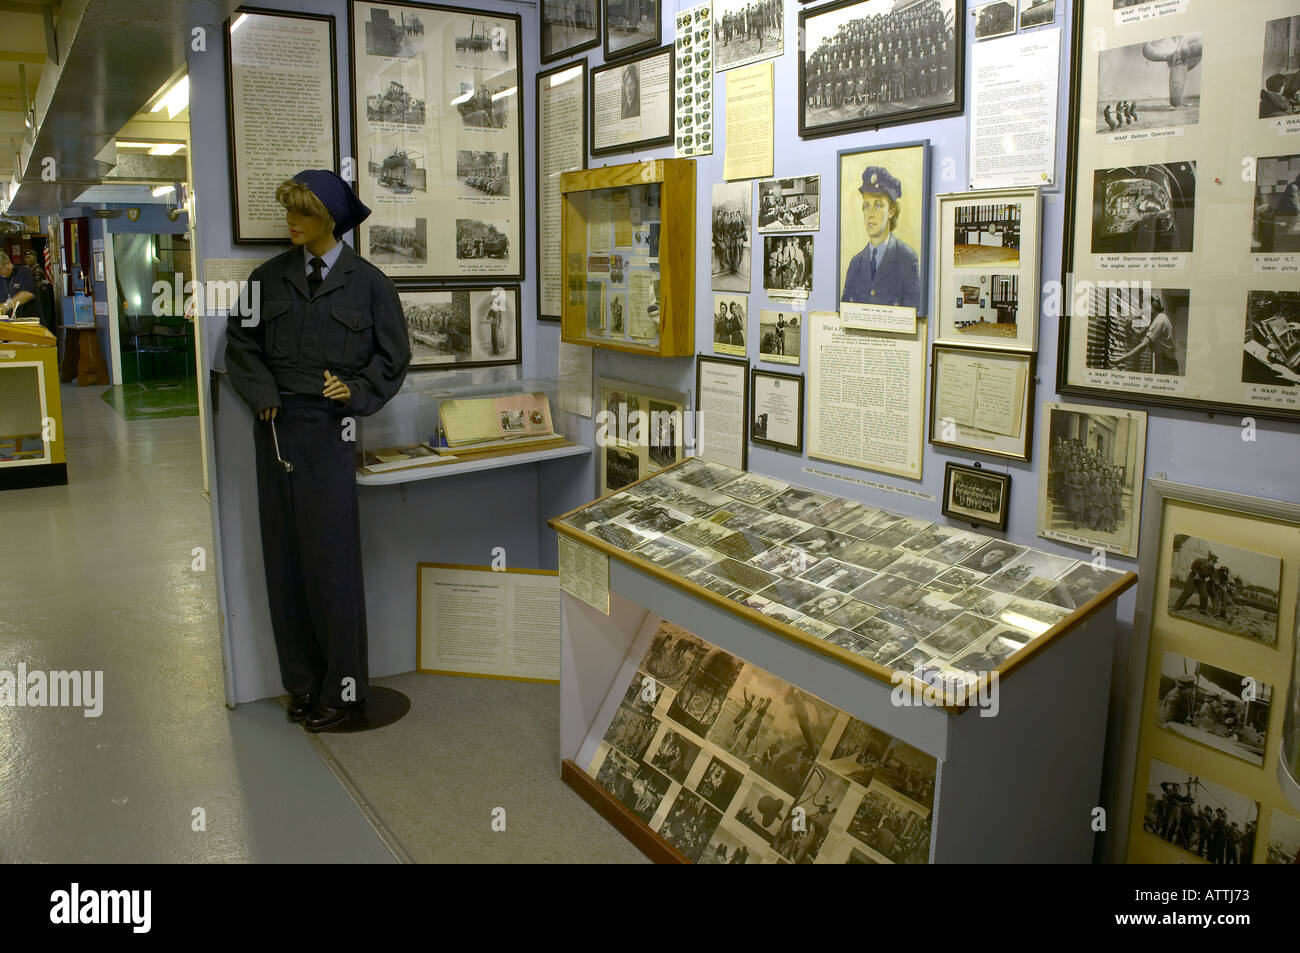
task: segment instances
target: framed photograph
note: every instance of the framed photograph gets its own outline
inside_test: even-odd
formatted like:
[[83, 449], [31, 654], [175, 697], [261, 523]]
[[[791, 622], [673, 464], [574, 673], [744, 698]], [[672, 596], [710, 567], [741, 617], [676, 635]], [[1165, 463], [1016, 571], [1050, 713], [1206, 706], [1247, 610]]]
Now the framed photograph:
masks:
[[[804, 38], [799, 50], [799, 136], [810, 138], [962, 113], [963, 104], [965, 0], [937, 0], [921, 5], [904, 0], [839, 0], [799, 12], [799, 33]], [[1014, 24], [1014, 4], [1008, 4]]]
[[1017, 12], [1015, 0], [992, 0], [972, 9], [972, 13], [975, 21], [974, 34], [977, 41], [1004, 36], [1016, 32]]
[[715, 39], [715, 68], [717, 72], [782, 55], [784, 48], [784, 0], [713, 0], [713, 31]]
[[1267, 682], [1170, 651], [1163, 651], [1155, 709], [1155, 723], [1160, 728], [1245, 761], [1262, 768], [1273, 687]]
[[1033, 354], [936, 344], [932, 346], [929, 440], [933, 445], [1026, 461], [1030, 459], [1033, 425], [1035, 358]]
[[803, 316], [800, 312], [768, 310], [760, 310], [759, 337], [759, 359], [768, 363], [797, 364], [801, 362], [801, 347]]
[[1300, 420], [1300, 329], [1300, 297], [1294, 289], [1300, 246], [1300, 148], [1284, 145], [1300, 132], [1300, 118], [1292, 101], [1297, 90], [1295, 48], [1300, 39], [1300, 15], [1280, 0], [1265, 0], [1240, 8], [1206, 3], [1172, 18], [1155, 6], [1086, 0], [1073, 5], [1069, 130], [1062, 274], [1074, 276], [1062, 309], [1056, 390], [1065, 395], [1247, 416]]
[[745, 432], [745, 423], [749, 405], [749, 362], [742, 358], [714, 357], [697, 355], [697, 432], [695, 436], [695, 457], [743, 470], [747, 469], [748, 442]]
[[711, 287], [716, 291], [730, 291], [747, 293], [751, 288], [752, 242], [751, 233], [753, 188], [749, 181], [712, 183], [712, 226]]
[[1170, 561], [1169, 597], [1167, 611], [1170, 616], [1246, 637], [1270, 646], [1277, 645], [1278, 615], [1282, 561], [1275, 555], [1261, 553], [1187, 534], [1176, 534], [1173, 539]]
[[547, 63], [568, 57], [597, 45], [600, 41], [600, 17], [598, 0], [539, 0], [539, 15], [541, 31], [540, 53], [541, 63]]
[[804, 378], [802, 374], [788, 374], [753, 368], [751, 372], [750, 403], [750, 438], [753, 443], [802, 454], [803, 448]]
[[359, 252], [399, 283], [486, 279], [514, 281], [524, 278], [523, 96], [519, 15], [403, 2], [349, 1], [349, 21], [353, 143], [359, 197], [373, 213], [356, 231]]
[[[240, 7], [224, 26], [224, 39], [232, 236], [235, 244], [289, 244], [289, 232], [283, 209], [275, 200], [276, 186], [305, 168], [341, 169], [334, 16]], [[295, 121], [271, 136], [264, 131], [267, 115], [292, 115]], [[287, 63], [293, 63], [294, 83], [287, 85], [282, 81]]]
[[1019, 26], [1021, 30], [1050, 24], [1054, 22], [1056, 4], [1055, 0], [1019, 0]]
[[414, 285], [398, 288], [411, 344], [411, 370], [423, 370], [521, 364], [521, 318], [519, 286], [437, 288]]
[[535, 220], [538, 264], [537, 319], [559, 321], [563, 311], [562, 207], [560, 173], [587, 167], [587, 62], [583, 60], [538, 73], [536, 79], [536, 173], [539, 197]]
[[839, 151], [838, 303], [841, 316], [856, 327], [914, 333], [917, 317], [927, 315], [929, 192], [929, 141], [925, 140], [879, 148]]
[[945, 466], [944, 490], [941, 512], [948, 517], [1006, 532], [1009, 512], [1010, 475], [948, 462]]
[[1146, 413], [1141, 411], [1051, 402], [1044, 402], [1039, 455], [1045, 466], [1040, 474], [1038, 518], [1038, 535], [1087, 548], [1100, 548], [1126, 557], [1137, 556], [1145, 455]]
[[662, 12], [660, 0], [600, 0], [605, 27], [603, 51], [605, 61], [619, 59], [662, 44]]
[[598, 496], [605, 496], [685, 458], [685, 394], [621, 380], [599, 377], [598, 381], [596, 429]]
[[92, 253], [94, 276], [94, 281], [99, 282], [106, 282], [104, 253], [100, 250]]
[[785, 232], [816, 231], [820, 229], [820, 174], [763, 180], [758, 183], [759, 206], [757, 231], [761, 233], [768, 232]]
[[746, 342], [748, 325], [747, 295], [714, 294], [714, 326], [713, 341], [715, 353], [744, 356], [747, 352]]
[[665, 46], [637, 58], [595, 67], [591, 69], [590, 104], [591, 154], [601, 155], [638, 150], [672, 143], [674, 127], [674, 55], [672, 46]]
[[950, 193], [938, 195], [938, 211], [937, 342], [1034, 351], [1037, 347], [1037, 304], [1039, 296], [1039, 221], [1040, 195], [1038, 189], [1014, 189], [983, 192]]

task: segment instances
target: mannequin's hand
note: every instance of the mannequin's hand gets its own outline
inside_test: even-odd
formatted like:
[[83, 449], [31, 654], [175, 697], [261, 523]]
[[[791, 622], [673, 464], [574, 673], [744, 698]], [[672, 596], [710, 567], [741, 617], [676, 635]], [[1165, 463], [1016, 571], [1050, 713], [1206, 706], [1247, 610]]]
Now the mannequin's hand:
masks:
[[259, 419], [264, 421], [274, 419], [278, 412], [278, 406], [274, 406], [262, 409], [258, 415]]
[[336, 376], [326, 370], [324, 374], [324, 383], [323, 396], [346, 404], [351, 395], [350, 389]]

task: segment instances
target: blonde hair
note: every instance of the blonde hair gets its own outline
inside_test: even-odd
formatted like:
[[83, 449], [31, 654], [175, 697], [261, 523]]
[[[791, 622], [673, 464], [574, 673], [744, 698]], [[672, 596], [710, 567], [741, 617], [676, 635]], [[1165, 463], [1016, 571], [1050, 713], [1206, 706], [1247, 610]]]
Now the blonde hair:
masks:
[[332, 231], [335, 223], [331, 214], [318, 197], [306, 185], [287, 179], [277, 189], [275, 195], [277, 202], [288, 210], [304, 215], [312, 216], [322, 219], [328, 226]]

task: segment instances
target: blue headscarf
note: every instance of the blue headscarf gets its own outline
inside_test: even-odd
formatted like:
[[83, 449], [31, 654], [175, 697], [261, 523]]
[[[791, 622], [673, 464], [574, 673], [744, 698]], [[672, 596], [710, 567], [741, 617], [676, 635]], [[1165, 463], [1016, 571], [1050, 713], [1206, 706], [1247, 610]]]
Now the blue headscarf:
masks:
[[346, 181], [333, 171], [321, 169], [309, 169], [296, 174], [291, 181], [304, 185], [316, 195], [334, 219], [334, 235], [337, 239], [345, 232], [360, 224], [371, 214], [371, 210], [361, 202]]

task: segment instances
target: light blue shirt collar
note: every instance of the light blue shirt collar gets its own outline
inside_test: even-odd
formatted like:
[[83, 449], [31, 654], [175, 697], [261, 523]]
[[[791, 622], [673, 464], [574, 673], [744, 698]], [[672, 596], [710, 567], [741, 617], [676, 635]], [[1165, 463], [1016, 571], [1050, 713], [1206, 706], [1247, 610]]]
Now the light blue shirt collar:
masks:
[[875, 266], [879, 267], [895, 240], [894, 232], [891, 232], [885, 241], [878, 246], [875, 246], [868, 242], [868, 254], [871, 255], [874, 248], [875, 256]]
[[[343, 248], [343, 241], [338, 241], [328, 252], [321, 256], [324, 263], [322, 270], [322, 279], [327, 275], [337, 261]], [[311, 271], [310, 262], [313, 257], [304, 245], [304, 268], [309, 276]]]

